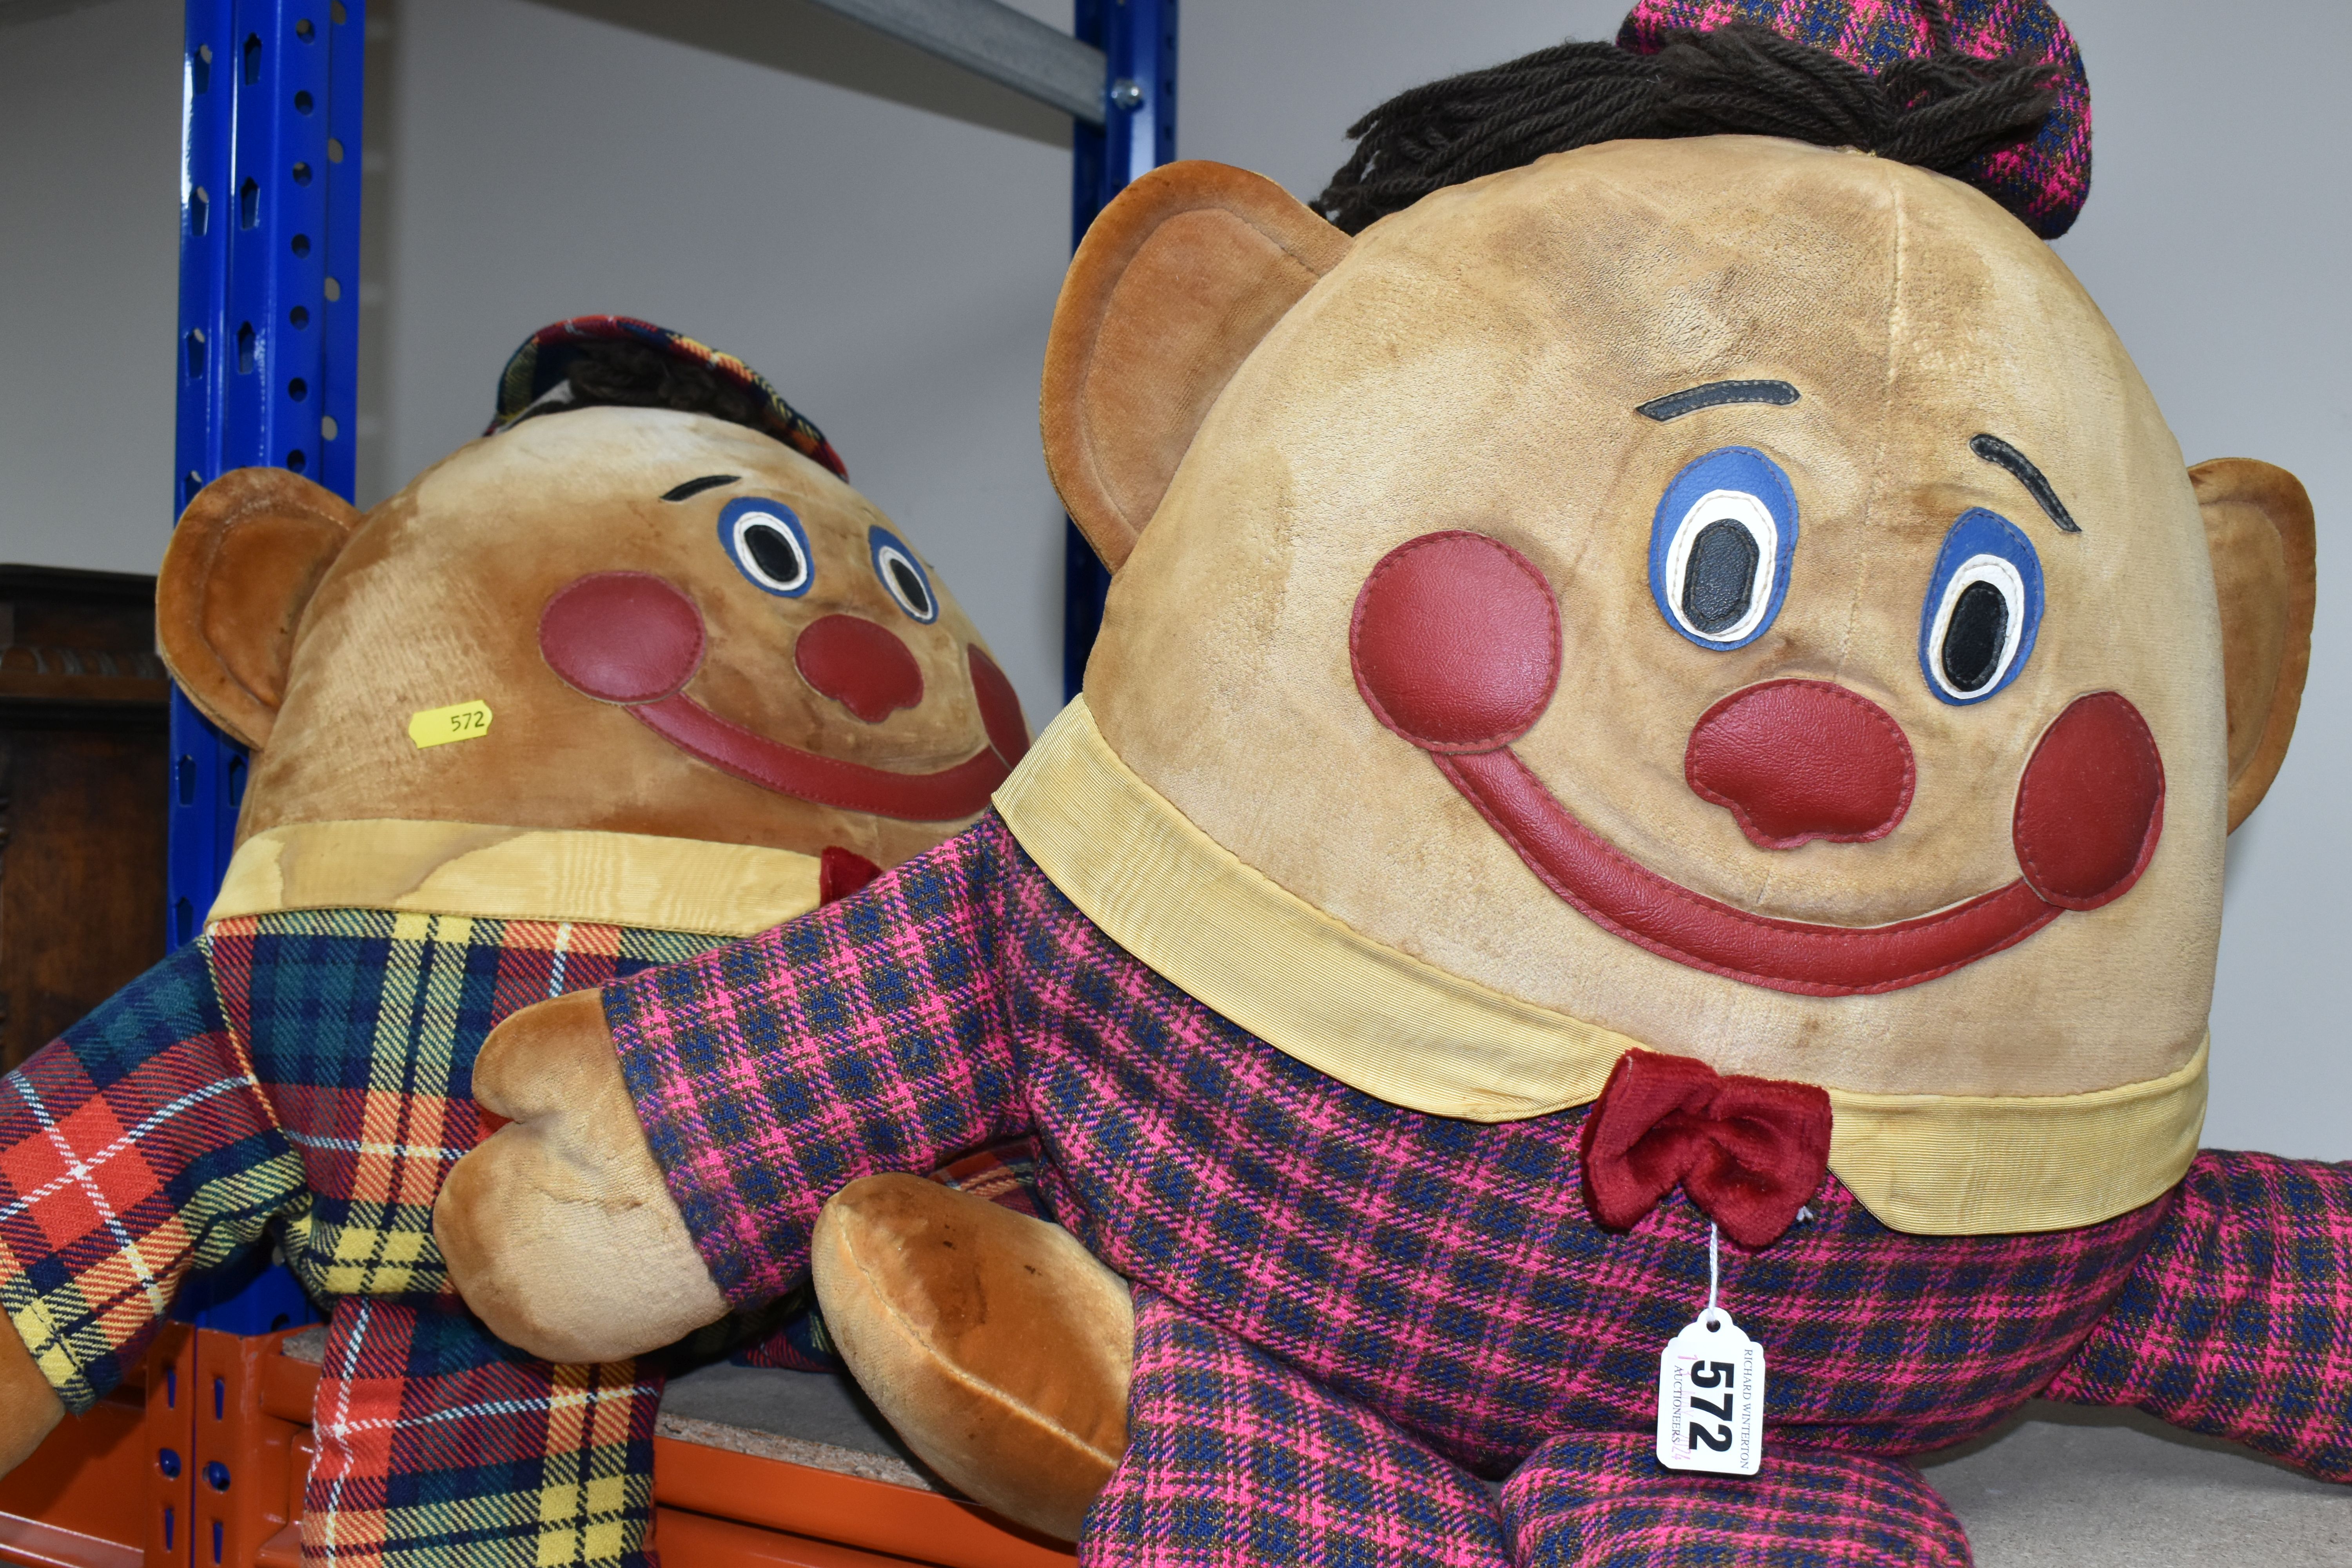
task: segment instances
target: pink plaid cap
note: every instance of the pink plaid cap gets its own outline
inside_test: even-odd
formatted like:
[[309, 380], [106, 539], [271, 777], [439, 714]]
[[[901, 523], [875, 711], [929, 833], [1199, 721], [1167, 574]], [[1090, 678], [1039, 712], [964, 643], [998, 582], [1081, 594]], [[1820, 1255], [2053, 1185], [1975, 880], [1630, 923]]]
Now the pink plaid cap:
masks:
[[2057, 104], [2034, 138], [1985, 155], [1970, 167], [1967, 177], [2045, 238], [2055, 238], [2071, 227], [2089, 192], [2092, 157], [2092, 114], [2087, 78], [2078, 47], [2067, 26], [2042, 0], [1639, 0], [1619, 31], [1620, 47], [1652, 54], [1675, 31], [1706, 31], [1739, 22], [1757, 25], [1874, 72], [1904, 58], [1923, 58], [1933, 53], [1938, 24], [1956, 50], [1982, 58], [2021, 56], [2056, 65]]

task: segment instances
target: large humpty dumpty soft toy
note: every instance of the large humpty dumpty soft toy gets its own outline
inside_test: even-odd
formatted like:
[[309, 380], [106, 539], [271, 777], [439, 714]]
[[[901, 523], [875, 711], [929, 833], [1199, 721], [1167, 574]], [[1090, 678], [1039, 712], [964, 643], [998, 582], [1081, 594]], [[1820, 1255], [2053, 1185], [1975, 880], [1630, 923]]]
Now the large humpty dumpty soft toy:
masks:
[[[516, 1016], [484, 1050], [485, 1101], [515, 1119], [453, 1173], [439, 1219], [460, 1290], [503, 1333], [551, 1352], [622, 1354], [782, 1291], [810, 1259], [849, 1359], [919, 1451], [975, 1494], [1077, 1539], [1088, 1564], [1965, 1563], [1958, 1521], [1903, 1457], [1983, 1432], [2032, 1395], [2133, 1406], [2352, 1481], [2352, 1168], [2199, 1150], [2225, 834], [2263, 795], [2292, 733], [2311, 626], [2312, 516], [2291, 475], [2248, 459], [2189, 467], [2114, 331], [2050, 247], [2087, 184], [2088, 106], [2071, 38], [2038, 4], [1847, 6], [1690, 3], [1643, 5], [1617, 47], [1579, 45], [1404, 96], [1375, 115], [1328, 204], [1351, 237], [1255, 175], [1182, 163], [1139, 181], [1093, 227], [1068, 274], [1046, 359], [1045, 451], [1065, 501], [1117, 574], [1086, 685], [971, 830], [835, 907], [732, 950]], [[1055, 1231], [1020, 1249], [961, 1199], [897, 1176], [1015, 1129], [1037, 1134]], [[623, 1248], [586, 1208], [615, 1192], [647, 1194]]]
[[177, 526], [159, 581], [160, 646], [178, 681], [206, 715], [256, 749], [229, 874], [201, 934], [0, 1083], [0, 1465], [16, 1463], [66, 1410], [85, 1408], [136, 1365], [186, 1276], [276, 1247], [330, 1318], [303, 1517], [306, 1555], [536, 1567], [646, 1562], [652, 1434], [664, 1363], [550, 1364], [495, 1341], [453, 1295], [429, 1224], [442, 1176], [483, 1131], [470, 1075], [484, 1035], [515, 1008], [705, 952], [818, 906], [966, 826], [1027, 747], [1013, 689], [919, 551], [856, 489], [823, 436], [740, 362], [640, 321], [599, 316], [562, 322], [534, 336], [507, 367], [496, 426], [367, 514], [286, 470], [236, 470], [203, 489]]

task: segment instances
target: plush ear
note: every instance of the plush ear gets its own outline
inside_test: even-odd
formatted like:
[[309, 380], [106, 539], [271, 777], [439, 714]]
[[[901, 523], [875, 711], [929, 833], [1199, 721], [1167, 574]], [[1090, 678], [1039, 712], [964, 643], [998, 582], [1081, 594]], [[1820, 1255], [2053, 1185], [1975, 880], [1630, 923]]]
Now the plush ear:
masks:
[[2232, 832], [2263, 800], [2283, 761], [2294, 728], [2307, 670], [2315, 609], [2315, 518], [2303, 485], [2286, 470], [2257, 460], [2231, 458], [2206, 462], [2190, 470], [2210, 550], [2222, 630], [2229, 774], [2228, 826]]
[[356, 508], [316, 484], [284, 469], [254, 468], [226, 472], [197, 494], [173, 531], [157, 582], [158, 649], [176, 681], [201, 712], [232, 736], [257, 749], [266, 744], [284, 693], [296, 626], [320, 579], [362, 520]]
[[1048, 473], [1073, 520], [1107, 564], [1116, 572], [1156, 509], [1202, 420], [1234, 373], [1269, 330], [1348, 250], [1349, 238], [1263, 176], [1198, 160], [1162, 166], [1129, 184], [1097, 217], [1076, 251], [1059, 298], [1047, 344], [1040, 409]]

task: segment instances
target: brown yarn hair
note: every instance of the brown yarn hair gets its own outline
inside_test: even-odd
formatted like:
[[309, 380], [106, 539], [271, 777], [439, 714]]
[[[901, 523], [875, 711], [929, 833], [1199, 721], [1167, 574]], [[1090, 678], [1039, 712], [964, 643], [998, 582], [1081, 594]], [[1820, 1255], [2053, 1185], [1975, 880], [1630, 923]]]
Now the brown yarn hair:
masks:
[[1761, 27], [1738, 23], [1717, 29], [1672, 35], [1657, 54], [1643, 54], [1603, 42], [1566, 42], [1506, 63], [1407, 89], [1377, 107], [1348, 130], [1357, 147], [1314, 204], [1326, 218], [1349, 235], [1441, 188], [1525, 164], [1545, 154], [1612, 140], [1751, 133], [1864, 150], [1958, 178], [1983, 154], [2032, 138], [2055, 105], [2056, 66], [2021, 57], [1985, 59], [1958, 52], [1938, 30], [1934, 53], [1874, 72]]

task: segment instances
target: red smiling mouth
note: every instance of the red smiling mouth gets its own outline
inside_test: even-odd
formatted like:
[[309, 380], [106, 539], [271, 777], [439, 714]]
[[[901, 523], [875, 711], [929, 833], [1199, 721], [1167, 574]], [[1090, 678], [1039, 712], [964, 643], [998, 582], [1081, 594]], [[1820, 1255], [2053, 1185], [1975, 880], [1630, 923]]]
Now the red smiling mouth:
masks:
[[2021, 942], [2069, 910], [2093, 910], [2127, 892], [2148, 865], [2162, 832], [2162, 760], [2143, 718], [2119, 693], [2100, 692], [2074, 700], [2043, 734], [2020, 779], [2011, 832], [2022, 875], [2008, 885], [1929, 914], [1885, 925], [1853, 928], [1757, 916], [1697, 893], [1633, 861], [1580, 822], [1510, 748], [1547, 709], [1560, 670], [1559, 605], [1546, 579], [1523, 556], [1485, 535], [1456, 531], [1423, 536], [1384, 557], [1360, 593], [1350, 629], [1351, 661], [1361, 697], [1383, 725], [1421, 749], [1552, 892], [1609, 931], [1687, 966], [1779, 991], [1823, 996], [1887, 992], [1927, 982]]
[[631, 708], [633, 715], [678, 748], [729, 773], [764, 788], [849, 811], [916, 821], [950, 821], [979, 813], [1011, 769], [992, 746], [950, 769], [921, 774], [898, 773], [822, 756], [761, 735], [718, 717], [681, 693]]
[[686, 753], [761, 788], [852, 812], [920, 822], [953, 821], [981, 812], [1027, 746], [1027, 731], [1009, 681], [976, 646], [968, 649], [968, 663], [989, 744], [954, 767], [926, 773], [901, 773], [821, 755], [758, 733], [712, 713], [680, 689], [700, 667], [707, 642], [701, 615], [688, 596], [666, 580], [646, 573], [614, 572], [579, 578], [549, 599], [538, 633], [542, 655], [560, 679], [592, 699], [626, 707], [634, 717]]

